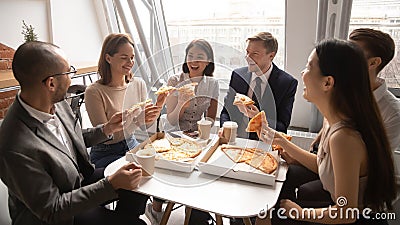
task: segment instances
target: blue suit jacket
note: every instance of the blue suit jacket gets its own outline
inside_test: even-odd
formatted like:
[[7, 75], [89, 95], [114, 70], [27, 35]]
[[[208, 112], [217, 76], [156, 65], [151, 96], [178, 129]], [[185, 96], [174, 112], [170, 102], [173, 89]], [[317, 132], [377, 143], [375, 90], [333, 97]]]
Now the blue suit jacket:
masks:
[[[270, 127], [282, 132], [287, 132], [287, 129], [290, 123], [294, 99], [297, 88], [298, 81], [290, 75], [277, 67], [274, 63], [273, 68], [266, 88], [261, 97], [261, 102], [258, 103], [258, 109], [266, 112], [267, 117]], [[248, 67], [243, 67], [233, 71], [232, 73], [228, 91], [224, 101], [224, 107], [220, 116], [220, 125], [222, 126], [225, 121], [234, 121], [238, 123], [238, 136], [258, 140], [256, 133], [249, 133], [245, 132], [249, 119], [240, 112], [237, 107], [232, 104], [236, 93], [247, 95], [249, 88], [250, 79], [252, 74], [248, 71]]]

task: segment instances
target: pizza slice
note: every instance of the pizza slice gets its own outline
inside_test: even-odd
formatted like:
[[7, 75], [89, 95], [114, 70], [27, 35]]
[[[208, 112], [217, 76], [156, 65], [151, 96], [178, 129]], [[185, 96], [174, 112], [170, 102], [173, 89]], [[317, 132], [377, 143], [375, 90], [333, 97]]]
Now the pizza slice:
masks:
[[240, 94], [241, 93], [236, 93], [235, 98], [233, 102], [234, 105], [242, 104], [247, 106], [248, 105], [253, 105], [255, 103], [251, 98], [246, 95]]
[[274, 172], [277, 168], [278, 164], [277, 160], [271, 154], [267, 152], [263, 152], [265, 153], [259, 155], [257, 154], [254, 155], [256, 156], [246, 161], [247, 164], [265, 173], [270, 174]]
[[228, 157], [229, 158], [236, 163], [245, 162], [242, 160], [244, 152], [243, 148], [235, 146], [222, 146], [221, 149]]
[[151, 99], [147, 99], [147, 100], [134, 104], [134, 105], [126, 111], [129, 113], [130, 113], [134, 112], [137, 108], [141, 108], [148, 104], [152, 102], [152, 100]]
[[173, 149], [166, 152], [158, 153], [158, 154], [162, 159], [172, 161], [178, 161], [189, 158], [184, 152], [180, 152], [175, 150], [176, 149]]
[[176, 90], [176, 88], [172, 86], [163, 86], [159, 88], [155, 93], [157, 95], [166, 93], [173, 90]]
[[181, 145], [177, 146], [175, 146], [175, 149], [180, 152], [182, 152], [186, 154], [187, 158], [194, 158], [198, 156], [202, 151], [202, 148], [196, 143], [188, 140], [184, 140], [184, 141]]
[[157, 153], [166, 152], [172, 149], [172, 147], [170, 143], [167, 139], [159, 139], [145, 145], [144, 149], [153, 148], [155, 149]]
[[261, 131], [263, 119], [266, 118], [265, 113], [264, 111], [261, 111], [252, 118], [250, 120], [246, 129], [246, 132], [254, 132]]
[[[280, 134], [288, 140], [291, 141], [292, 137], [292, 136], [286, 134], [281, 132], [279, 132]], [[279, 145], [272, 145], [272, 149], [275, 150], [280, 150], [280, 151], [284, 149]]]
[[191, 82], [193, 83], [189, 83], [182, 86], [176, 89], [180, 92], [190, 96], [194, 96], [195, 95], [195, 91], [194, 89], [196, 85], [197, 87], [198, 83], [196, 82]]
[[256, 153], [261, 150], [254, 148], [241, 148], [243, 147], [224, 145], [226, 146], [221, 146], [221, 151], [223, 151], [230, 159], [236, 163], [242, 163], [247, 161], [254, 157], [254, 154], [258, 154]]

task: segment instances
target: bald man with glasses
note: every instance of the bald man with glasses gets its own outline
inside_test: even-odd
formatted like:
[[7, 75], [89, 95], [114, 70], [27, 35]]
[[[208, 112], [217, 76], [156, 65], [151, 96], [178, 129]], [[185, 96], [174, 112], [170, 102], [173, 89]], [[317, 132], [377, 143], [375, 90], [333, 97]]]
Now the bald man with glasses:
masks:
[[[113, 133], [123, 129], [122, 113], [117, 113], [107, 122], [96, 127], [85, 130], [81, 130], [80, 124], [75, 120], [71, 108], [65, 100], [67, 90], [71, 83], [71, 76], [75, 75], [76, 69], [69, 64], [63, 51], [58, 47], [52, 44], [43, 42], [27, 42], [19, 47], [15, 53], [12, 66], [14, 75], [22, 88], [12, 105], [9, 109], [0, 129], [0, 179], [8, 186], [10, 216], [14, 225], [53, 224], [67, 225], [78, 224], [146, 224], [138, 217], [143, 213], [148, 197], [129, 191], [136, 188], [141, 178], [141, 167], [131, 163], [124, 166], [111, 176], [103, 177], [103, 169], [95, 169], [90, 162], [86, 148], [90, 146], [110, 140]], [[101, 205], [119, 199], [116, 209], [112, 211], [105, 208]]]

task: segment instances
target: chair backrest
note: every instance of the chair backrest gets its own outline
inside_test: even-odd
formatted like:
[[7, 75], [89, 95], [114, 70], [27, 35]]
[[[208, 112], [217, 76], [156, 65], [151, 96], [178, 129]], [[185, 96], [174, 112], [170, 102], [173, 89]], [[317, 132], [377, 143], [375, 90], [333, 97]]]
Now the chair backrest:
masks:
[[74, 113], [76, 117], [76, 119], [78, 119], [82, 127], [82, 117], [80, 109], [81, 106], [84, 102], [84, 94], [86, 89], [86, 85], [71, 85], [68, 89], [67, 93], [71, 94], [70, 95], [70, 96], [66, 98], [69, 99], [71, 108]]
[[389, 91], [393, 93], [393, 95], [394, 95], [398, 98], [400, 98], [400, 88], [388, 88]]

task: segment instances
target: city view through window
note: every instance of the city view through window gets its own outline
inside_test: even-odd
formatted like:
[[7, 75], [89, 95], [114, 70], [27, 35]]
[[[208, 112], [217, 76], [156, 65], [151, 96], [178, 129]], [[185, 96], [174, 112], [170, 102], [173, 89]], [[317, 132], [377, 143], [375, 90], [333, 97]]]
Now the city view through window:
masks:
[[[164, 10], [170, 43], [172, 47], [173, 62], [179, 70], [184, 60], [184, 49], [191, 40], [201, 38], [205, 39], [213, 45], [216, 65], [215, 78], [229, 79], [231, 70], [245, 65], [245, 41], [248, 37], [261, 31], [269, 31], [278, 39], [279, 47], [274, 63], [284, 69], [285, 37], [285, 0], [213, 0], [203, 0], [199, 5], [197, 1], [179, 0], [163, 1]], [[353, 0], [349, 32], [358, 27], [367, 27], [381, 30], [390, 34], [395, 41], [396, 47], [395, 59], [382, 71], [380, 76], [384, 77], [390, 87], [400, 87], [400, 60], [399, 56], [400, 34], [400, 0]]]

